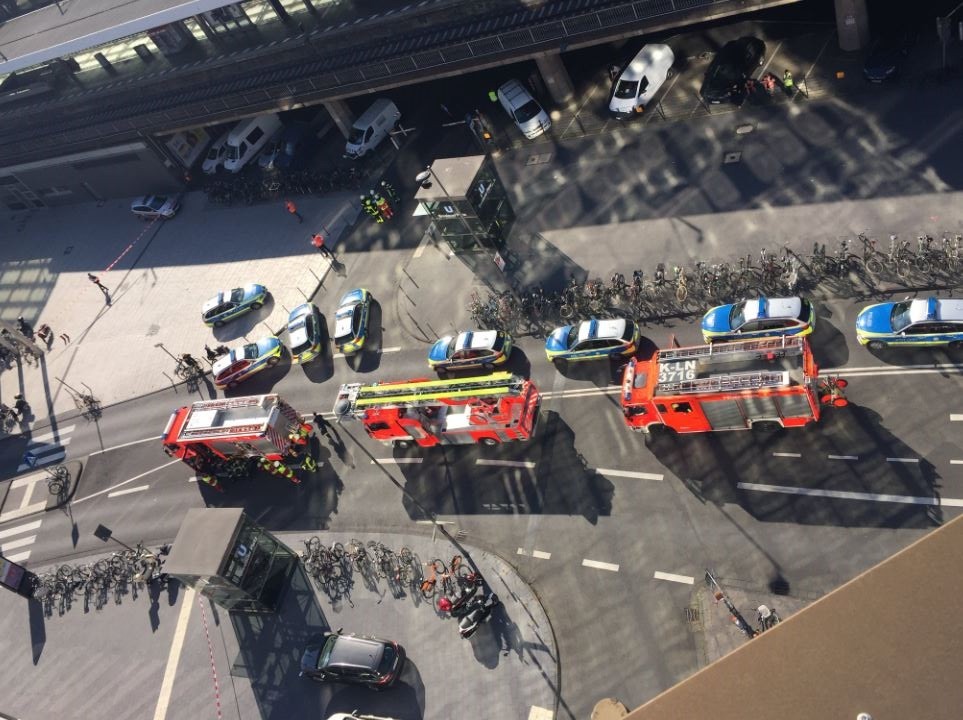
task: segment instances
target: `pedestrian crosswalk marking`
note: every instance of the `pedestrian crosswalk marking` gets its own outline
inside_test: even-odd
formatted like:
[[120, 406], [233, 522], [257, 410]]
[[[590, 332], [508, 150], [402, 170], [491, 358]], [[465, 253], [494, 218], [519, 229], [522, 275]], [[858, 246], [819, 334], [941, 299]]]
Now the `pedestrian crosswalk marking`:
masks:
[[[31, 550], [22, 548], [29, 548], [37, 539], [36, 531], [40, 528], [43, 520], [36, 520], [13, 527], [0, 530], [0, 552], [6, 560], [17, 563], [25, 562], [31, 556]], [[10, 553], [14, 550], [18, 550], [21, 552]]]
[[38, 520], [16, 527], [7, 529], [0, 531], [0, 541], [4, 538], [38, 529], [41, 525], [42, 521]]
[[69, 433], [75, 429], [76, 425], [69, 425], [54, 431], [41, 434], [30, 438], [22, 461], [17, 470], [19, 472], [38, 467], [63, 461], [66, 455], [66, 446], [70, 444]]

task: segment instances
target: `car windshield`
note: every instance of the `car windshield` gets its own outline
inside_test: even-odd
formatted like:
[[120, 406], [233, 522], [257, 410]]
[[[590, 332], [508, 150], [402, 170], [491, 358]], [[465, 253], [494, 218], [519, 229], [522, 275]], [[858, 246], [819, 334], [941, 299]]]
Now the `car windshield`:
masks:
[[635, 99], [638, 86], [638, 81], [620, 81], [617, 85], [613, 96], [618, 99]]
[[251, 343], [243, 346], [243, 357], [246, 359], [257, 359], [259, 356], [259, 350], [257, 344]]
[[572, 326], [569, 330], [568, 335], [566, 339], [566, 344], [567, 348], [571, 349], [577, 343], [578, 339], [578, 326]]
[[621, 336], [622, 340], [627, 342], [632, 340], [634, 335], [635, 329], [633, 322], [627, 321], [623, 332]]
[[736, 329], [742, 326], [745, 322], [745, 317], [744, 313], [745, 303], [739, 303], [733, 305], [730, 312], [729, 323], [729, 328]]
[[516, 121], [519, 123], [523, 123], [534, 118], [540, 114], [541, 110], [540, 106], [533, 100], [531, 100], [521, 107], [515, 112]]
[[900, 332], [911, 324], [910, 313], [910, 305], [907, 301], [894, 304], [891, 314], [891, 324], [893, 332]]
[[311, 346], [311, 342], [306, 328], [306, 324], [304, 320], [301, 320], [289, 327], [289, 335], [293, 338], [297, 334], [303, 333], [303, 340], [301, 343], [292, 346], [292, 352], [295, 354], [299, 354], [308, 350]]
[[232, 160], [238, 160], [241, 154], [239, 146], [229, 145], [227, 149], [227, 159]]
[[359, 144], [363, 141], [364, 135], [364, 129], [360, 129], [356, 127], [352, 127], [351, 131], [348, 138], [347, 143], [355, 145]]
[[206, 159], [211, 160], [216, 160], [223, 151], [225, 146], [216, 147], [218, 146], [212, 146], [209, 150], [207, 154]]
[[353, 315], [353, 308], [347, 308], [338, 311], [335, 321], [336, 332], [339, 328], [342, 332], [335, 335], [335, 343], [342, 344], [352, 339], [351, 324], [345, 321], [351, 319]]
[[390, 672], [394, 665], [397, 654], [396, 649], [391, 645], [386, 643], [384, 647], [382, 659], [377, 669], [377, 673], [382, 676]]
[[158, 210], [167, 202], [167, 198], [164, 196], [155, 196], [147, 203], [152, 210]]
[[230, 301], [233, 303], [239, 303], [243, 300], [244, 296], [244, 292], [243, 288], [232, 289], [230, 296]]
[[321, 651], [318, 655], [317, 668], [320, 669], [325, 667], [329, 664], [332, 652], [338, 639], [338, 635], [330, 635], [327, 639]]

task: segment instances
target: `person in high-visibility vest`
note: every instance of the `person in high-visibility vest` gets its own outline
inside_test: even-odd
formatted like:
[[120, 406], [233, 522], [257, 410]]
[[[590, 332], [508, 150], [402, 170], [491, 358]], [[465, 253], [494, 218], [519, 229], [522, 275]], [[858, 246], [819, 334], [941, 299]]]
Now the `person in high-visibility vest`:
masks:
[[198, 480], [210, 486], [219, 492], [224, 493], [225, 491], [223, 487], [219, 482], [215, 476], [205, 474], [201, 474], [197, 476]]
[[305, 470], [309, 472], [313, 472], [317, 469], [317, 465], [316, 461], [312, 458], [309, 452], [306, 452], [302, 461], [301, 465], [301, 469]]
[[384, 197], [373, 190], [370, 190], [369, 193], [379, 212], [386, 219], [391, 219], [393, 216], [393, 211], [390, 205]]
[[784, 90], [789, 97], [792, 97], [795, 91], [794, 80], [792, 75], [789, 69], [784, 69], [783, 84]]
[[289, 467], [277, 460], [272, 463], [274, 469], [274, 473], [279, 476], [284, 477], [296, 484], [300, 484], [300, 480], [295, 475], [294, 471]]

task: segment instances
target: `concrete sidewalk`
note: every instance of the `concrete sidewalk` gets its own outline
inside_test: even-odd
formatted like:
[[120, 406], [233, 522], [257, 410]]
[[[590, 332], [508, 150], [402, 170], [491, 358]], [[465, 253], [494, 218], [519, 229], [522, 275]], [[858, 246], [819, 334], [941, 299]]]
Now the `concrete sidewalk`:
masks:
[[[461, 553], [481, 572], [503, 603], [470, 641], [459, 638], [456, 620], [442, 616], [418, 594], [393, 595], [383, 579], [368, 583], [355, 575], [350, 595], [333, 602], [302, 573], [296, 573], [276, 615], [230, 614], [175, 583], [169, 591], [143, 590], [135, 597], [128, 593], [96, 610], [78, 598], [69, 610], [45, 616], [39, 604], [9, 593], [0, 593], [0, 652], [5, 659], [5, 682], [0, 680], [1, 710], [17, 717], [91, 717], [175, 720], [217, 716], [229, 720], [245, 718], [324, 718], [352, 710], [406, 720], [446, 720], [466, 714], [466, 708], [484, 708], [481, 717], [552, 719], [558, 680], [558, 657], [552, 629], [537, 597], [506, 561], [477, 547], [451, 545], [446, 539], [417, 535], [363, 534], [362, 540], [380, 540], [396, 551], [407, 544], [422, 561]], [[303, 646], [326, 631], [343, 627], [346, 633], [368, 634], [397, 641], [407, 650], [408, 663], [395, 687], [382, 693], [345, 685], [318, 684], [297, 676]], [[306, 534], [278, 535], [293, 551], [301, 550]], [[320, 532], [322, 543], [347, 542], [350, 537]]]
[[[298, 200], [304, 223], [286, 213], [281, 202], [257, 206], [224, 208], [208, 205], [202, 193], [191, 193], [183, 198], [181, 213], [171, 221], [142, 224], [129, 213], [127, 201], [116, 201], [100, 207], [93, 204], [56, 208], [0, 220], [0, 231], [6, 239], [0, 269], [0, 306], [3, 318], [12, 321], [21, 314], [36, 328], [45, 323], [54, 331], [51, 346], [37, 367], [26, 365], [0, 375], [0, 397], [10, 405], [14, 394], [22, 391], [34, 410], [28, 424], [35, 427], [52, 414], [63, 415], [75, 410], [73, 396], [59, 381], [81, 392], [90, 391], [104, 406], [172, 386], [174, 362], [170, 356], [188, 352], [203, 359], [205, 344], [232, 346], [282, 330], [290, 310], [315, 293], [331, 264], [308, 243], [312, 232], [326, 230], [332, 247], [356, 219], [358, 211], [351, 192]], [[214, 293], [251, 282], [263, 283], [272, 294], [266, 306], [213, 331], [201, 321], [200, 308]], [[98, 276], [110, 293], [104, 295], [87, 277], [87, 272]]]

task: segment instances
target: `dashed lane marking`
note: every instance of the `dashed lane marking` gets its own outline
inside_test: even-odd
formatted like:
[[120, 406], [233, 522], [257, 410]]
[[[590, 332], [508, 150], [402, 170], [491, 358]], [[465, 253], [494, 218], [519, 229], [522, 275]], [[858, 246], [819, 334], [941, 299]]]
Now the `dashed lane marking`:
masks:
[[144, 485], [135, 487], [119, 490], [107, 493], [107, 497], [110, 498], [122, 496], [126, 495], [145, 491], [149, 489], [150, 485]]
[[454, 521], [428, 520], [419, 520], [414, 522], [417, 524], [430, 525], [451, 525], [455, 524]]
[[518, 461], [506, 460], [484, 459], [476, 459], [476, 465], [502, 466], [528, 468], [530, 469], [535, 467], [536, 463], [533, 461]]
[[80, 503], [102, 495], [111, 493], [117, 488], [121, 487], [157, 471], [182, 461], [179, 459], [175, 459], [170, 461], [127, 480], [121, 482], [109, 488], [95, 492], [90, 495], [77, 499], [72, 502], [74, 506]]
[[738, 483], [737, 487], [741, 489], [768, 492], [840, 499], [922, 505], [953, 507], [963, 507], [963, 499], [949, 498], [939, 498], [920, 496], [911, 496], [817, 489], [749, 483]]
[[831, 460], [836, 460], [857, 461], [859, 456], [847, 455], [833, 455], [831, 454], [826, 457]]
[[370, 461], [370, 464], [418, 464], [423, 462], [423, 458], [384, 458], [382, 459], [374, 459]]
[[543, 559], [547, 560], [551, 558], [551, 553], [537, 550], [532, 550], [529, 554], [529, 552], [522, 548], [517, 548], [517, 555], [529, 556], [539, 559]]
[[694, 578], [690, 576], [678, 575], [680, 574], [665, 573], [657, 570], [654, 574], [654, 579], [660, 579], [678, 583], [691, 585], [694, 584]]
[[617, 564], [608, 563], [586, 559], [582, 559], [582, 566], [614, 572], [618, 572], [620, 566]]
[[952, 459], [951, 461], [950, 459], [950, 464], [957, 465], [963, 465], [963, 459]]
[[152, 436], [113, 446], [100, 450], [95, 451], [90, 453], [90, 456], [107, 453], [116, 450], [132, 446], [138, 444], [151, 441], [157, 441], [163, 436], [157, 435], [152, 435]]
[[664, 474], [629, 471], [601, 468], [595, 468], [594, 473], [615, 477], [622, 477], [655, 481], [663, 481]]
[[950, 421], [954, 422], [963, 421], [963, 414], [951, 414], [950, 417]]
[[898, 463], [918, 463], [920, 462], [919, 458], [905, 458], [891, 457], [887, 457], [886, 460], [887, 462]]
[[779, 452], [774, 452], [771, 454], [775, 457], [797, 458], [801, 458], [801, 453]]

